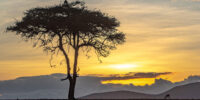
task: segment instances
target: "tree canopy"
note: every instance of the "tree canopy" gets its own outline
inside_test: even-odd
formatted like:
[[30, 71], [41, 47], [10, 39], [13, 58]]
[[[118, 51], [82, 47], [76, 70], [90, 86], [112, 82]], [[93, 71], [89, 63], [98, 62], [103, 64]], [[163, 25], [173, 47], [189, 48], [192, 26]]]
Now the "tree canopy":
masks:
[[94, 49], [99, 56], [101, 56], [105, 57], [109, 55], [109, 51], [113, 49], [115, 49], [117, 44], [121, 44], [125, 42], [125, 34], [124, 34], [116, 29], [119, 25], [120, 24], [118, 20], [114, 17], [109, 16], [109, 15], [98, 10], [88, 10], [85, 6], [83, 2], [77, 1], [75, 2], [51, 7], [39, 8], [34, 8], [29, 10], [25, 12], [25, 17], [20, 21], [16, 22], [16, 24], [7, 28], [8, 31], [12, 31], [17, 32], [17, 34], [26, 39], [30, 39], [35, 40], [36, 44], [42, 47], [44, 47], [44, 50], [52, 50], [57, 48], [61, 45], [69, 45], [74, 48], [86, 47], [90, 47]]

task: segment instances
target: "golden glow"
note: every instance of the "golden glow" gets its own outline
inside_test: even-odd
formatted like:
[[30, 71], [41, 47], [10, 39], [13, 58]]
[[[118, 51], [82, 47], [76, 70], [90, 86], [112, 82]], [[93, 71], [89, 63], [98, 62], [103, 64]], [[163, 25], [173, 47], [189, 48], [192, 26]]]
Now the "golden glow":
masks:
[[136, 86], [141, 86], [150, 85], [154, 83], [154, 78], [144, 78], [140, 79], [135, 79], [121, 80], [113, 80], [103, 81], [100, 83], [105, 84], [110, 84], [108, 83], [116, 84], [120, 84], [127, 85], [132, 84]]
[[137, 67], [139, 65], [131, 64], [120, 64], [116, 65], [110, 65], [111, 68], [120, 69], [128, 69]]

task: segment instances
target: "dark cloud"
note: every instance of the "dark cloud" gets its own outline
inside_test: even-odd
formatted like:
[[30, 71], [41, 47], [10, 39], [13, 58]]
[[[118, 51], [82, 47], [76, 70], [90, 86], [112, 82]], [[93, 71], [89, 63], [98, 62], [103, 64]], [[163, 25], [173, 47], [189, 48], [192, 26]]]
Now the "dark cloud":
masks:
[[172, 73], [170, 72], [164, 72], [160, 73], [156, 72], [149, 72], [145, 73], [141, 72], [130, 72], [126, 74], [113, 74], [109, 76], [100, 77], [102, 76], [100, 75], [94, 75], [96, 76], [103, 79], [104, 80], [122, 80], [131, 79], [146, 78], [154, 78], [158, 77], [162, 75], [167, 75]]
[[95, 4], [104, 3], [102, 2], [106, 0], [85, 0], [86, 3], [91, 4]]
[[155, 78], [159, 76], [164, 75], [171, 74], [171, 72], [166, 72], [160, 73], [153, 72], [149, 73], [138, 73], [134, 74], [135, 77], [142, 78]]

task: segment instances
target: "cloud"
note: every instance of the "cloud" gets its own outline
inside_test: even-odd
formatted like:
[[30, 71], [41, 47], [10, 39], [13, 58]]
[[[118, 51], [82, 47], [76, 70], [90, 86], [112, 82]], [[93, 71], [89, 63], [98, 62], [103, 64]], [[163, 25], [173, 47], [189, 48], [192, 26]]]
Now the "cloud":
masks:
[[98, 77], [103, 79], [104, 80], [123, 80], [132, 79], [147, 78], [156, 78], [162, 75], [167, 75], [172, 73], [170, 72], [165, 72], [161, 73], [153, 72], [149, 72], [145, 73], [141, 72], [130, 72], [126, 74], [113, 74], [109, 76], [103, 77], [100, 76], [102, 75], [95, 75]]
[[199, 11], [200, 7], [199, 6], [200, 3], [199, 0], [147, 0], [149, 1], [145, 0], [127, 0], [127, 2], [125, 3], [130, 4], [142, 4], [151, 5], [163, 7], [169, 7], [177, 9], [183, 9], [193, 11]]
[[[170, 72], [166, 72], [160, 73], [153, 72], [149, 73], [138, 73], [134, 74], [135, 77], [142, 78], [155, 78], [162, 75], [167, 75], [172, 73]], [[131, 74], [130, 72], [129, 74]]]
[[[69, 83], [66, 81], [62, 82], [59, 80], [63, 78], [67, 75], [61, 74], [53, 74], [51, 75], [34, 76], [30, 77], [21, 77], [13, 80], [1, 81], [0, 82], [0, 95], [1, 93], [0, 99], [17, 99], [15, 98], [24, 99], [30, 98], [35, 99], [43, 98], [56, 99], [60, 99], [67, 98], [67, 92]], [[125, 90], [144, 93], [153, 94], [158, 94], [166, 91], [176, 86], [182, 85], [195, 82], [200, 82], [200, 76], [191, 76], [182, 81], [174, 83], [170, 81], [162, 79], [155, 79], [155, 83], [151, 85], [141, 86], [135, 86], [132, 84], [128, 85], [114, 84], [101, 84], [101, 80], [105, 79], [101, 77], [91, 76], [82, 76], [78, 78], [76, 90], [76, 96], [78, 97], [86, 95], [93, 93], [104, 92], [121, 90]]]

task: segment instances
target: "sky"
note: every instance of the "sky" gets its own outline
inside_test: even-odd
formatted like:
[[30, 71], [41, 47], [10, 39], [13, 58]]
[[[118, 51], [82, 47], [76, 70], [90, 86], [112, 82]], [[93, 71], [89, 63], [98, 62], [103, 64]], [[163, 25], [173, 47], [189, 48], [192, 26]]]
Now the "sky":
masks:
[[[103, 12], [107, 13], [112, 16], [115, 16], [121, 23], [119, 30], [126, 33], [126, 43], [117, 47], [117, 49], [111, 52], [110, 56], [102, 59], [103, 63], [100, 63], [95, 55], [91, 54], [89, 59], [82, 52], [79, 59], [80, 75], [85, 76], [96, 76], [107, 77], [107, 80], [102, 81], [102, 84], [106, 84], [110, 83], [115, 84], [128, 84], [132, 83], [138, 85], [153, 84], [157, 78], [161, 78], [175, 82], [182, 81], [190, 75], [200, 75], [200, 68], [199, 64], [200, 58], [200, 8], [200, 0], [84, 0], [89, 9], [99, 9]], [[23, 16], [23, 12], [31, 8], [38, 7], [44, 7], [62, 3], [62, 0], [0, 0], [0, 76], [0, 80], [7, 80], [14, 79], [18, 77], [28, 76], [45, 75], [55, 73], [66, 73], [65, 65], [60, 65], [58, 61], [63, 60], [59, 56], [52, 62], [58, 66], [54, 68], [50, 68], [49, 62], [50, 56], [43, 52], [42, 48], [33, 48], [31, 42], [25, 42], [18, 36], [13, 33], [6, 33], [5, 30], [6, 27], [13, 24], [16, 20], [20, 20]], [[138, 73], [143, 74], [148, 76], [136, 78]], [[111, 76], [115, 76], [115, 78], [108, 78]], [[153, 76], [149, 76], [149, 74], [153, 74]]]

